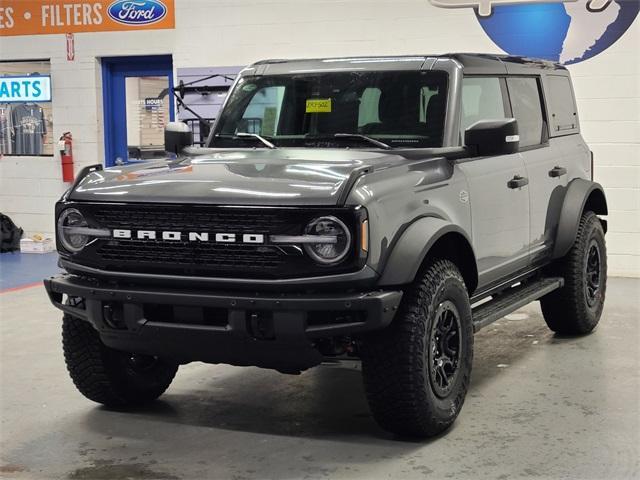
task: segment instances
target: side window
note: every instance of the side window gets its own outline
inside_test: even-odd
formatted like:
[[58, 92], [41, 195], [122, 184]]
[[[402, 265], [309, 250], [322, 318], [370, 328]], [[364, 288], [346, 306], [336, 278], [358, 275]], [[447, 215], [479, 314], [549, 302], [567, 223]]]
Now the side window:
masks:
[[369, 124], [380, 123], [379, 114], [379, 106], [381, 94], [381, 89], [373, 87], [369, 87], [364, 89], [360, 99], [358, 119], [358, 126], [359, 128]]
[[244, 112], [242, 119], [238, 126], [238, 132], [252, 133], [269, 136], [275, 135], [278, 124], [281, 109], [285, 91], [285, 86], [272, 86], [263, 88], [255, 93]]
[[520, 147], [525, 147], [542, 144], [543, 134], [544, 124], [539, 83], [537, 79], [533, 77], [509, 77], [507, 83], [514, 116], [518, 122], [520, 141]]
[[470, 126], [480, 120], [493, 120], [506, 118], [502, 91], [499, 78], [495, 77], [467, 77], [463, 79], [462, 90], [461, 131], [464, 138], [464, 131]]
[[560, 131], [560, 134], [569, 130], [573, 130], [578, 128], [577, 110], [575, 104], [572, 88], [568, 77], [553, 75], [547, 77], [549, 88], [548, 108], [550, 113], [551, 131], [555, 133]]

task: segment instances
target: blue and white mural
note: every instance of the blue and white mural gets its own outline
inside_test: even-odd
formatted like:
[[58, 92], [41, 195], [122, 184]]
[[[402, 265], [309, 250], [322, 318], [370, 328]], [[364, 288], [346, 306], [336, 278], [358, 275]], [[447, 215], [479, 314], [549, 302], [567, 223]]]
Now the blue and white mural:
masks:
[[486, 34], [503, 50], [509, 54], [541, 58], [565, 64], [577, 63], [598, 55], [615, 43], [630, 27], [638, 15], [640, 8], [640, 0], [476, 0], [430, 0], [433, 5], [448, 8], [471, 7], [476, 8], [476, 16]]

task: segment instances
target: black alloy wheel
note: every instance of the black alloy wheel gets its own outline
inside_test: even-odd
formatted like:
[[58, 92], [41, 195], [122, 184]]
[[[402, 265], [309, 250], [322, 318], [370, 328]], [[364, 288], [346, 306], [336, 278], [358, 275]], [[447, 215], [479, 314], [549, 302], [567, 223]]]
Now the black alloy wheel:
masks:
[[430, 381], [435, 394], [441, 398], [445, 398], [450, 392], [457, 379], [461, 348], [461, 335], [460, 316], [456, 306], [448, 300], [440, 304], [436, 312], [430, 335], [430, 349], [429, 353]]
[[599, 300], [600, 294], [600, 287], [602, 275], [602, 266], [600, 249], [598, 243], [595, 239], [591, 239], [585, 260], [585, 295], [589, 307], [593, 307]]

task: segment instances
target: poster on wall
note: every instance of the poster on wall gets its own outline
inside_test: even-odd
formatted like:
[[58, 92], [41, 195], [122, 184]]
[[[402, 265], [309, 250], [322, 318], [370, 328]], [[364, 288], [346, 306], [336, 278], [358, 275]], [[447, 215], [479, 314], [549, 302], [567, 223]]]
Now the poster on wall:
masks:
[[497, 46], [509, 54], [544, 59], [565, 64], [577, 63], [591, 58], [601, 53], [615, 43], [629, 28], [638, 15], [640, 8], [640, 1], [635, 0], [429, 0], [434, 6], [446, 8], [474, 8], [476, 17], [485, 32]]
[[173, 29], [175, 25], [175, 13], [174, 0], [62, 0], [48, 0], [44, 3], [40, 0], [1, 0], [0, 5], [0, 36], [36, 35], [41, 34], [60, 34], [90, 32], [165, 29]]
[[52, 81], [50, 73], [50, 62], [42, 60], [37, 61], [0, 61], [0, 155], [29, 156], [53, 155], [53, 137], [51, 133], [53, 128], [52, 115]]

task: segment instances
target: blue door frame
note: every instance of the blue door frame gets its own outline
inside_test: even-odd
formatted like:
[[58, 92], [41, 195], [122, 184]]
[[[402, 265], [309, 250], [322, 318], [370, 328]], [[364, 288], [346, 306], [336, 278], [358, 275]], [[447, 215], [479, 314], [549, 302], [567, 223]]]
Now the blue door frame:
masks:
[[171, 55], [159, 55], [157, 56], [103, 57], [102, 62], [105, 157], [105, 166], [109, 167], [115, 165], [115, 160], [118, 156], [126, 161], [128, 159], [126, 114], [126, 100], [125, 79], [129, 77], [152, 76], [168, 76], [169, 82], [168, 98], [170, 109], [170, 121], [174, 121], [175, 109], [173, 98], [173, 68]]

